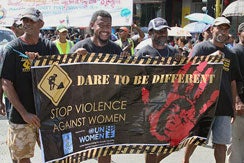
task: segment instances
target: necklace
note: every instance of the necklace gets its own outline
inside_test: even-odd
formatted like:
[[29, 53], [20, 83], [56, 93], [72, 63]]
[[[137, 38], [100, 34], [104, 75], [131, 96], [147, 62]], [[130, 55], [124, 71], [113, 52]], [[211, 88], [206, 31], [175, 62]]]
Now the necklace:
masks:
[[[157, 52], [160, 57], [169, 57], [169, 48], [166, 44], [165, 46], [166, 47], [162, 49], [157, 49]], [[162, 54], [165, 52], [165, 48], [168, 50], [167, 51], [167, 55]]]

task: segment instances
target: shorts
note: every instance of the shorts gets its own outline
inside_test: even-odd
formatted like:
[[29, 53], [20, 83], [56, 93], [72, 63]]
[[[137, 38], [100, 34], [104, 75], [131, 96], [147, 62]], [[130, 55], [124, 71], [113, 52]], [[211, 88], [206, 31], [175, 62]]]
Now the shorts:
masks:
[[213, 144], [219, 144], [223, 145], [230, 144], [231, 140], [231, 116], [215, 116], [213, 123], [212, 130], [212, 136], [213, 136], [212, 140]]
[[30, 158], [34, 156], [34, 151], [36, 142], [40, 143], [39, 142], [39, 138], [38, 129], [32, 125], [28, 124], [15, 124], [10, 122], [9, 125], [7, 140], [7, 144], [9, 148], [12, 160], [20, 160], [26, 158]]

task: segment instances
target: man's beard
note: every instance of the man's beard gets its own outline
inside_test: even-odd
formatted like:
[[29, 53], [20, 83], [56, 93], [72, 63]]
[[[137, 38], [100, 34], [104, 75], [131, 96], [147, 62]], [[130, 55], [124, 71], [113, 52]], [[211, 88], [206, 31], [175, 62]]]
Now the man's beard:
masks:
[[99, 37], [98, 38], [100, 42], [100, 43], [105, 44], [107, 44], [109, 40], [109, 39], [104, 40]]
[[228, 39], [228, 37], [224, 35], [220, 34], [219, 33], [216, 37], [216, 41], [220, 43], [225, 43]]
[[158, 39], [154, 39], [155, 43], [159, 46], [164, 46], [167, 41], [167, 38], [163, 37], [158, 37]]

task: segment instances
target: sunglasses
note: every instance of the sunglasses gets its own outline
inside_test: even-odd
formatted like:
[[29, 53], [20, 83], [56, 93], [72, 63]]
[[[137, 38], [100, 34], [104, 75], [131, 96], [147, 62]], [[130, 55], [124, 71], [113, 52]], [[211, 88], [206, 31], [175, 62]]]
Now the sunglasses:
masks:
[[20, 29], [24, 28], [23, 27], [22, 24], [18, 24], [14, 23], [13, 26], [14, 27]]
[[120, 29], [119, 32], [120, 33], [124, 32], [125, 31]]

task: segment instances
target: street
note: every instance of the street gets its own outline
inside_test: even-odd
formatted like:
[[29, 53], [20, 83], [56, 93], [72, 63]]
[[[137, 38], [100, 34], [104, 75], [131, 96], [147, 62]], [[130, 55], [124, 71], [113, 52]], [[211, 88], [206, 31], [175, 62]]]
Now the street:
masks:
[[[3, 163], [11, 163], [11, 161], [8, 149], [6, 145], [6, 141], [7, 127], [8, 123], [6, 119], [7, 118], [0, 115], [0, 150], [0, 162]], [[214, 162], [214, 158], [213, 149], [212, 149], [208, 147], [198, 147], [194, 153], [190, 161], [193, 163], [212, 163]], [[112, 155], [112, 163], [144, 163], [144, 158], [145, 158], [143, 154], [122, 154], [120, 155]], [[184, 148], [179, 151], [173, 153], [169, 156], [160, 162], [163, 163], [181, 163], [184, 155], [184, 151], [185, 149]], [[35, 163], [41, 163], [42, 161], [41, 156], [41, 152], [38, 146], [36, 146], [35, 155], [33, 159], [32, 157], [32, 162]], [[97, 163], [97, 160], [93, 159], [85, 161], [82, 162], [84, 163]]]

